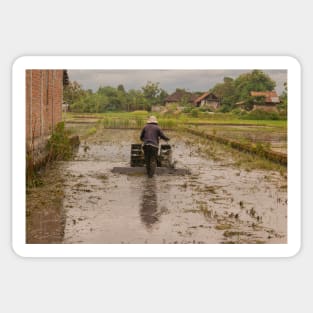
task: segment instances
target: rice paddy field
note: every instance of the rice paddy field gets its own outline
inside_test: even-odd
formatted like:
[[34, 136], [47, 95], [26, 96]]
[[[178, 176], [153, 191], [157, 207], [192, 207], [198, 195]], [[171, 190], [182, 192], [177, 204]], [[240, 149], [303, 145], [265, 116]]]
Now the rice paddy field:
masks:
[[[175, 168], [186, 169], [189, 174], [178, 176], [159, 173], [150, 181], [142, 170], [135, 174], [118, 174], [113, 171], [114, 167], [130, 167], [130, 143], [139, 143], [140, 130], [146, 123], [148, 112], [88, 114], [66, 114], [64, 118], [67, 129], [75, 136], [79, 136], [81, 144], [73, 160], [58, 162], [45, 172], [42, 186], [28, 190], [27, 199], [27, 243], [198, 243], [220, 243], [224, 244], [243, 243], [286, 243], [288, 238], [287, 225], [288, 216], [287, 211], [288, 202], [287, 193], [287, 169], [285, 165], [264, 158], [264, 149], [269, 149], [286, 152], [287, 144], [287, 121], [243, 121], [226, 114], [222, 120], [220, 113], [215, 119], [191, 118], [185, 115], [175, 117], [157, 116], [159, 124], [170, 138]], [[213, 138], [221, 138], [249, 145], [261, 145], [260, 154], [238, 149]]]
[[[280, 153], [287, 155], [287, 121], [283, 120], [244, 120], [240, 119], [234, 115], [225, 113], [205, 114], [197, 118], [182, 113], [178, 115], [173, 114], [168, 116], [164, 116], [156, 114], [159, 124], [162, 128], [178, 131], [182, 129], [189, 129], [213, 136], [253, 146], [261, 144], [263, 149]], [[145, 111], [134, 111], [134, 112], [83, 114], [67, 113], [64, 117], [65, 121], [70, 124], [88, 123], [97, 123], [106, 128], [127, 129], [138, 129], [144, 126], [149, 113]]]

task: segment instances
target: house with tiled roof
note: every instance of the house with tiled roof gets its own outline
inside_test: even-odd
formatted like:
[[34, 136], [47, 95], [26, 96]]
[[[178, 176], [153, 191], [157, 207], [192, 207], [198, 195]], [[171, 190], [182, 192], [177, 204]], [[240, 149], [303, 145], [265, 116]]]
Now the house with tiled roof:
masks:
[[198, 97], [198, 95], [193, 93], [182, 90], [176, 90], [175, 92], [168, 96], [165, 100], [165, 105], [176, 103], [176, 104], [179, 103], [185, 102], [191, 104], [193, 104], [194, 100]]
[[[277, 106], [280, 102], [279, 96], [277, 95], [276, 91], [250, 91], [250, 96], [253, 100], [253, 104], [251, 108], [252, 110], [256, 110], [273, 111], [278, 111]], [[243, 100], [241, 101], [236, 103], [237, 108], [238, 107], [245, 108], [247, 104], [247, 103], [252, 100]]]
[[277, 106], [280, 102], [279, 96], [277, 95], [276, 91], [250, 91], [250, 96], [255, 98], [256, 100], [255, 102], [252, 110], [261, 109], [261, 110], [270, 111], [275, 111], [277, 110]]
[[281, 101], [280, 100], [276, 92], [277, 91], [251, 91], [250, 95], [253, 97], [264, 97], [264, 104], [268, 104], [270, 105], [277, 104]]
[[194, 100], [194, 104], [196, 107], [200, 107], [209, 108], [215, 110], [219, 108], [220, 106], [220, 99], [214, 94], [210, 92], [206, 92]]

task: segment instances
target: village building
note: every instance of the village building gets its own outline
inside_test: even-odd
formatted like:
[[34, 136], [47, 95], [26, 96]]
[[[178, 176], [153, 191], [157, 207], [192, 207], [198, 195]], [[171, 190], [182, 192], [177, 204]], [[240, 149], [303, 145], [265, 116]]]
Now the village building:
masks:
[[197, 107], [207, 108], [210, 109], [215, 110], [219, 108], [220, 106], [220, 99], [214, 94], [210, 92], [206, 92], [194, 100], [194, 105]]
[[192, 105], [195, 99], [198, 97], [197, 94], [192, 93], [182, 90], [177, 90], [166, 98], [165, 101], [165, 105], [176, 104], [182, 104], [184, 103]]
[[26, 70], [26, 145], [27, 151], [31, 150], [34, 153], [39, 154], [57, 124], [62, 121], [63, 88], [63, 85], [68, 84], [68, 78], [67, 71], [63, 70]]
[[[261, 110], [269, 112], [277, 112], [278, 110], [277, 106], [280, 102], [279, 96], [277, 95], [276, 91], [250, 91], [250, 96], [255, 99], [254, 100], [252, 110]], [[238, 102], [237, 101], [236, 106], [243, 108], [244, 108], [247, 102], [248, 101], [242, 101]]]
[[262, 109], [267, 111], [272, 110], [277, 110], [277, 104], [281, 103], [280, 102], [280, 100], [276, 92], [277, 91], [251, 91], [250, 95], [253, 97], [260, 98], [261, 98], [261, 100], [255, 103], [253, 109], [253, 110], [258, 109]]

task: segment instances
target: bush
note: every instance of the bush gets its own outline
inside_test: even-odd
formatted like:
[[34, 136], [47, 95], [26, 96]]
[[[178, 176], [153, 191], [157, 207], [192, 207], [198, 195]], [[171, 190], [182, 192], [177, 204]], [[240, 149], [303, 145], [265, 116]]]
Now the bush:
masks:
[[56, 126], [50, 138], [47, 143], [47, 147], [49, 156], [49, 160], [68, 160], [72, 157], [73, 153], [73, 148], [71, 144], [69, 136], [69, 132], [65, 130], [65, 127], [64, 122], [59, 122]]
[[241, 117], [241, 118], [245, 119], [258, 120], [279, 120], [280, 118], [279, 114], [276, 112], [269, 112], [261, 110], [255, 110], [253, 111], [252, 111], [246, 115]]
[[189, 106], [187, 106], [183, 108], [183, 113], [190, 113], [192, 111], [193, 107]]
[[248, 116], [249, 113], [246, 111], [240, 108], [236, 108], [232, 110], [231, 113], [240, 119], [244, 119], [244, 117]]
[[199, 117], [199, 112], [200, 114], [199, 109], [193, 108], [195, 109], [192, 109], [190, 113], [192, 117]]
[[224, 113], [229, 112], [230, 112], [231, 108], [229, 105], [223, 105], [219, 108], [218, 112]]
[[197, 109], [201, 112], [212, 112], [212, 109], [208, 107], [201, 107]]
[[95, 127], [91, 127], [93, 128], [88, 129], [87, 133], [87, 137], [88, 136], [94, 135], [97, 131], [97, 128]]

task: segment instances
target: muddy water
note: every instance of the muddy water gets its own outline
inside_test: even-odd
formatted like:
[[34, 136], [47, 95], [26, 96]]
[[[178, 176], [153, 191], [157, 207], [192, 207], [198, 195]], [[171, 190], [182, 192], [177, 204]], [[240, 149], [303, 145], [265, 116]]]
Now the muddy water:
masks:
[[179, 134], [171, 133], [174, 160], [177, 168], [188, 168], [192, 174], [183, 176], [159, 175], [151, 179], [142, 174], [123, 175], [110, 172], [113, 167], [129, 166], [130, 156], [130, 144], [137, 141], [138, 131], [122, 130], [103, 130], [81, 145], [74, 161], [63, 163], [62, 167], [66, 182], [64, 205], [66, 220], [63, 243], [287, 243], [287, 200], [286, 179], [276, 172], [262, 171], [245, 171], [232, 166], [230, 160], [215, 161], [201, 154], [201, 145], [194, 137], [184, 141]]

